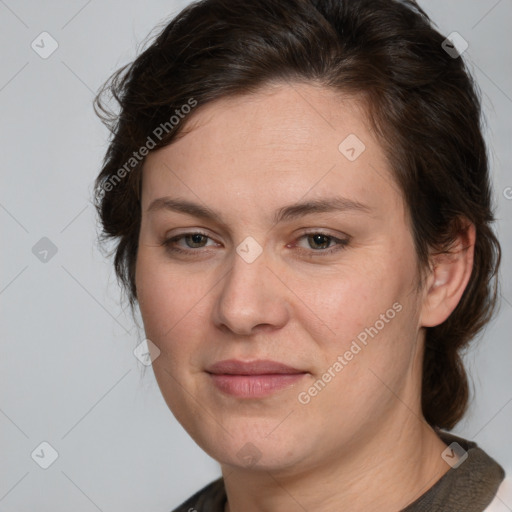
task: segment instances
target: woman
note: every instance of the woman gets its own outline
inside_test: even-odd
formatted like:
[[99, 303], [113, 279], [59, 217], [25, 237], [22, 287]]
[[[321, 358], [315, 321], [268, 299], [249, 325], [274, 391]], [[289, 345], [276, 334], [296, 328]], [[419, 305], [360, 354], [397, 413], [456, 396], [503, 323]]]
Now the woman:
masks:
[[[496, 274], [501, 252], [491, 226], [493, 219], [486, 150], [480, 128], [480, 101], [454, 41], [439, 34], [415, 2], [386, 0], [276, 0], [250, 1], [208, 0], [186, 7], [133, 63], [116, 72], [96, 101], [114, 135], [96, 184], [97, 204], [105, 236], [117, 239], [115, 268], [132, 302], [140, 307], [156, 379], [169, 408], [197, 443], [222, 466], [222, 477], [193, 496], [176, 511], [481, 511], [490, 505], [504, 476], [503, 469], [473, 443], [446, 433], [462, 418], [468, 403], [468, 383], [459, 353], [490, 319], [496, 302]], [[120, 101], [120, 114], [109, 118], [100, 96], [108, 90]]]

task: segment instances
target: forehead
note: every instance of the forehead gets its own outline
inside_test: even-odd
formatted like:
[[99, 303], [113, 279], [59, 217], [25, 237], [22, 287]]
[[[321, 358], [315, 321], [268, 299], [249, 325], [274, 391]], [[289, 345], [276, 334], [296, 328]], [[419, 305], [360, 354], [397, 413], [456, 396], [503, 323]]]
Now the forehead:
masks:
[[255, 93], [225, 97], [198, 107], [184, 121], [185, 125], [183, 130], [186, 135], [179, 134], [179, 140], [186, 136], [190, 144], [200, 144], [201, 148], [221, 154], [259, 149], [301, 152], [309, 152], [314, 148], [330, 146], [337, 151], [341, 136], [353, 134], [365, 139], [373, 138], [368, 129], [366, 121], [366, 110], [361, 99], [343, 94], [328, 88], [308, 83], [283, 84], [279, 83], [262, 87]]
[[238, 206], [265, 204], [278, 208], [282, 202], [288, 203], [305, 196], [315, 199], [336, 192], [360, 202], [381, 202], [383, 207], [396, 206], [398, 191], [391, 176], [391, 171], [384, 153], [369, 127], [363, 104], [354, 97], [345, 96], [333, 90], [310, 84], [281, 84], [265, 88], [254, 94], [225, 98], [198, 107], [190, 118], [185, 120], [184, 134], [170, 145], [149, 154], [144, 165], [143, 176], [143, 208], [165, 191], [183, 196], [214, 201], [216, 207], [238, 202]]

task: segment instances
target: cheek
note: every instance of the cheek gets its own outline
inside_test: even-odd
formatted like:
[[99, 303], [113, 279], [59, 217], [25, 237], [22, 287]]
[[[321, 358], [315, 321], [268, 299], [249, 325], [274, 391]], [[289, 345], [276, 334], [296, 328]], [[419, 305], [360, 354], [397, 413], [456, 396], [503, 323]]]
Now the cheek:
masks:
[[201, 339], [198, 329], [198, 315], [201, 298], [206, 293], [180, 270], [171, 271], [171, 267], [154, 251], [150, 249], [139, 251], [136, 270], [136, 283], [139, 306], [143, 321], [145, 334], [160, 350], [159, 356], [153, 361], [152, 368], [164, 399], [179, 421], [187, 424], [190, 411], [194, 411], [195, 404], [187, 401], [187, 394], [180, 391], [185, 388], [193, 391], [194, 387], [193, 375], [189, 371], [193, 366], [191, 362], [197, 352], [197, 340]]
[[[418, 296], [413, 289], [416, 275], [414, 254], [404, 253], [400, 260], [382, 251], [380, 257], [369, 257], [339, 269], [336, 273], [317, 281], [297, 276], [289, 276], [290, 282], [294, 283], [294, 291], [317, 316], [317, 323], [324, 323], [329, 328], [308, 333], [316, 343], [321, 362], [319, 370], [322, 374], [326, 371], [344, 377], [335, 379], [337, 383], [330, 389], [343, 388], [347, 401], [355, 400], [363, 390], [370, 394], [382, 388], [382, 384], [370, 370], [390, 383], [397, 382], [406, 371], [415, 351], [419, 310]], [[358, 388], [357, 394], [347, 391], [347, 382], [351, 382], [349, 389]], [[302, 326], [312, 326], [312, 322], [301, 321]], [[331, 379], [327, 373], [326, 380]], [[340, 363], [333, 368], [336, 362]]]
[[315, 313], [319, 320], [337, 334], [353, 335], [377, 321], [380, 314], [384, 314], [398, 301], [404, 301], [411, 289], [409, 284], [412, 278], [406, 261], [401, 263], [399, 273], [390, 257], [374, 257], [370, 255], [326, 271], [311, 270], [309, 274], [295, 270], [287, 272], [283, 280], [303, 304], [303, 308]]
[[[304, 406], [301, 410], [312, 420], [329, 415], [334, 424], [355, 425], [365, 424], [370, 417], [378, 418], [396, 404], [396, 393], [405, 388], [409, 379], [412, 361], [416, 352], [416, 334], [414, 320], [415, 306], [402, 297], [394, 302], [385, 301], [373, 308], [367, 306], [350, 304], [343, 309], [343, 318], [336, 326], [336, 334], [322, 339], [321, 362], [317, 367], [318, 373], [312, 376], [298, 392], [297, 401]], [[339, 431], [333, 434], [335, 440], [339, 435]]]
[[180, 325], [192, 311], [194, 306], [199, 300], [201, 291], [194, 286], [194, 280], [187, 279], [179, 269], [172, 271], [171, 267], [167, 265], [152, 250], [140, 250], [138, 256], [136, 270], [136, 281], [138, 301], [145, 328], [146, 336], [150, 339], [163, 351], [167, 350], [165, 340], [172, 336], [175, 332], [179, 331]]

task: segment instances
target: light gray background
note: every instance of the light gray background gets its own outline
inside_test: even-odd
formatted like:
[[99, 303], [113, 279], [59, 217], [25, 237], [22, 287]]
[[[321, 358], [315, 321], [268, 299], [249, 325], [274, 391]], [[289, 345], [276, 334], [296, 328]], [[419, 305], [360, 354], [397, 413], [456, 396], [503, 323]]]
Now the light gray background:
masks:
[[[150, 369], [142, 379], [142, 366], [131, 352], [144, 336], [133, 324], [129, 312], [120, 306], [120, 295], [111, 266], [96, 246], [96, 217], [90, 201], [91, 188], [107, 146], [108, 133], [92, 111], [93, 94], [113, 71], [136, 56], [139, 45], [155, 25], [175, 15], [187, 2], [155, 0], [63, 1], [0, 0], [0, 61], [1, 155], [0, 219], [2, 231], [0, 290], [2, 356], [0, 360], [0, 512], [27, 511], [168, 511], [219, 474], [218, 466], [191, 441], [164, 403]], [[457, 30], [470, 44], [465, 55], [481, 88], [487, 124], [486, 135], [490, 146], [500, 235], [504, 254], [501, 312], [466, 358], [477, 393], [470, 412], [454, 432], [475, 440], [512, 473], [512, 381], [511, 372], [512, 286], [511, 276], [512, 228], [511, 118], [512, 111], [511, 36], [512, 0], [419, 0], [445, 35]], [[42, 59], [30, 46], [42, 31], [48, 31], [60, 46], [48, 59]], [[30, 456], [44, 440], [58, 452], [58, 459], [45, 471]], [[40, 238], [49, 237], [59, 251], [44, 264], [31, 251]]]

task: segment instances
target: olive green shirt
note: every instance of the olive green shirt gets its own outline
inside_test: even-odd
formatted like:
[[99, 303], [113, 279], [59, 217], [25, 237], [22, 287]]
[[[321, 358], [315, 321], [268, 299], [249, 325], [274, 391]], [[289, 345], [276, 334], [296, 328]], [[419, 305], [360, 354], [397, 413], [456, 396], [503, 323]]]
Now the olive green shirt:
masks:
[[[445, 432], [438, 431], [439, 436], [448, 447], [454, 442], [458, 443], [467, 453], [467, 458], [456, 467], [451, 468], [431, 487], [420, 497], [399, 512], [483, 512], [493, 499], [505, 475], [503, 468], [474, 443]], [[177, 508], [172, 512], [223, 512], [226, 501], [226, 494], [223, 479], [219, 478], [202, 489]]]

